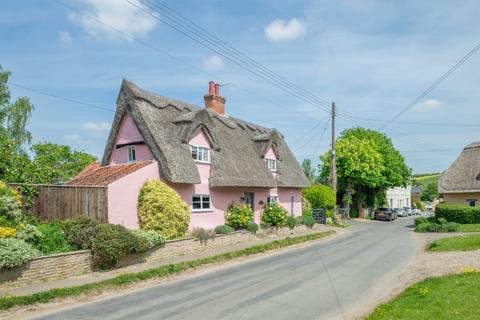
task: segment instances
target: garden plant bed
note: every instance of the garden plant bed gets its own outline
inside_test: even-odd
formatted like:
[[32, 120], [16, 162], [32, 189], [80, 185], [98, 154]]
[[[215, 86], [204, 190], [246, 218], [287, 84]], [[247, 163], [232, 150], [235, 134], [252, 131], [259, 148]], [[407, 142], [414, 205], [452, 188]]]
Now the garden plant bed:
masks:
[[113, 278], [102, 281], [90, 283], [82, 285], [63, 288], [58, 288], [23, 296], [6, 296], [0, 299], [0, 309], [9, 309], [15, 306], [23, 306], [38, 303], [45, 303], [63, 298], [72, 297], [84, 296], [88, 294], [98, 295], [107, 290], [119, 288], [128, 288], [130, 285], [151, 279], [161, 279], [171, 275], [177, 274], [203, 266], [227, 261], [295, 245], [324, 238], [334, 234], [334, 231], [322, 231], [279, 240], [264, 243], [237, 250], [193, 260], [189, 260], [177, 263], [169, 264], [133, 273], [123, 273]]

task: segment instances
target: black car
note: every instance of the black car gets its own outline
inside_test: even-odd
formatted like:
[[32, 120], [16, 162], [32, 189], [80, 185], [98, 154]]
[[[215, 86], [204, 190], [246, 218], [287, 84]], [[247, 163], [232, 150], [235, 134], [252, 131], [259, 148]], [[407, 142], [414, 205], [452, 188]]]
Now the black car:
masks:
[[377, 220], [391, 221], [395, 220], [396, 216], [396, 214], [389, 208], [385, 208], [379, 207], [381, 208], [377, 208], [374, 213], [374, 219]]

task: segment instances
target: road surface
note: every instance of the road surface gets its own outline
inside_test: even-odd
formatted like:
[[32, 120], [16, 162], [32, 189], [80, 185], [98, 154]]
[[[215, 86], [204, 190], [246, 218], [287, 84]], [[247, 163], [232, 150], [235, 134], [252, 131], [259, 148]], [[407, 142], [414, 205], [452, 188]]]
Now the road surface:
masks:
[[284, 251], [258, 259], [218, 268], [206, 272], [90, 303], [83, 304], [74, 308], [45, 316], [41, 319], [100, 319], [104, 320], [117, 319], [293, 319], [350, 319], [367, 303], [375, 302], [377, 297], [394, 286], [399, 272], [403, 271], [415, 252], [415, 244], [411, 232], [406, 226], [413, 224], [413, 217], [400, 218], [394, 222], [383, 222], [375, 221], [354, 223], [345, 234], [334, 239], [305, 247]]

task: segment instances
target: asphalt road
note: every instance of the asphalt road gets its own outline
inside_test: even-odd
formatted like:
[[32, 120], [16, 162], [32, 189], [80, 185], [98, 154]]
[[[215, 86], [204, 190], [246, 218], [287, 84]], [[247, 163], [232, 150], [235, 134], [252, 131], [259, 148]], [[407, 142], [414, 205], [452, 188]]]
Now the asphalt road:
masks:
[[332, 240], [300, 248], [284, 251], [261, 258], [221, 267], [206, 272], [90, 303], [85, 304], [47, 316], [42, 319], [211, 319], [350, 319], [362, 304], [374, 301], [381, 291], [389, 290], [395, 283], [397, 274], [404, 269], [414, 254], [414, 242], [411, 233], [405, 226], [413, 224], [413, 217], [399, 218], [396, 222], [358, 222], [351, 226], [346, 234]]

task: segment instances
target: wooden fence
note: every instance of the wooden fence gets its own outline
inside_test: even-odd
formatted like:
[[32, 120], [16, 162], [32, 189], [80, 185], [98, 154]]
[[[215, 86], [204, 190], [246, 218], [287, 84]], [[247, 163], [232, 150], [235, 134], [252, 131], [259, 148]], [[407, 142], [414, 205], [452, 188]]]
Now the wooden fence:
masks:
[[[32, 214], [40, 218], [50, 220], [58, 219], [62, 220], [79, 216], [89, 216], [101, 222], [108, 222], [108, 210], [107, 187], [60, 186], [52, 185], [34, 185], [39, 192], [32, 200], [33, 204], [30, 210]], [[13, 188], [19, 189], [20, 184], [11, 184]]]

